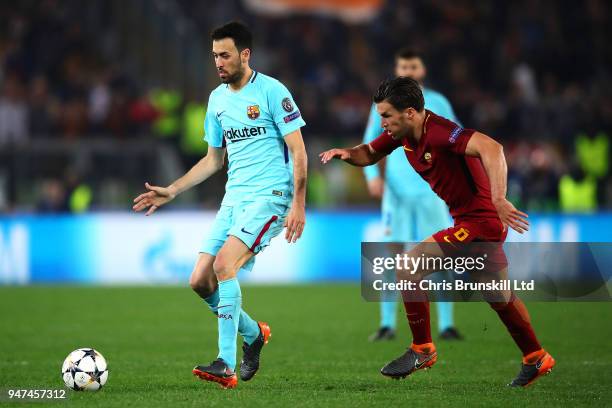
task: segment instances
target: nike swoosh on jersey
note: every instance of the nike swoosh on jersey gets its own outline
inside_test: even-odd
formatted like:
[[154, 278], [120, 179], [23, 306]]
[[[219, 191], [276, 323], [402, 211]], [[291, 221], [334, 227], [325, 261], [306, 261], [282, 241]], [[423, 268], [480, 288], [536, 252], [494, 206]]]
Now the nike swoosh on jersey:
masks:
[[251, 235], [253, 235], [253, 233], [249, 232], [244, 229], [244, 228], [245, 227], [241, 228], [241, 231], [244, 233]]

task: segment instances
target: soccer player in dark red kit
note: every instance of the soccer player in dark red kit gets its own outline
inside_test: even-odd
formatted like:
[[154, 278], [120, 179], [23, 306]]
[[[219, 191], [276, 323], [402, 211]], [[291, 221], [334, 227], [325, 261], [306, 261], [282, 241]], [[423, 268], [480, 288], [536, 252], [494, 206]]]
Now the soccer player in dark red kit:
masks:
[[[443, 256], [445, 252], [438, 243], [469, 242], [504, 242], [508, 226], [521, 233], [528, 229], [527, 214], [516, 209], [506, 198], [507, 168], [502, 146], [496, 141], [482, 133], [464, 128], [425, 109], [423, 95], [418, 83], [411, 78], [401, 77], [384, 81], [379, 87], [373, 100], [382, 119], [383, 133], [369, 144], [362, 144], [352, 148], [327, 150], [319, 155], [323, 164], [335, 157], [355, 166], [366, 166], [374, 164], [397, 148], [403, 148], [408, 161], [421, 176], [446, 203], [454, 220], [454, 226], [436, 233], [424, 241], [429, 248], [434, 247], [435, 255]], [[550, 372], [555, 364], [554, 358], [541, 347], [534, 333], [526, 307], [513, 293], [508, 293], [504, 301], [490, 301], [490, 305], [497, 313], [523, 354], [521, 370], [510, 386], [527, 386], [541, 376]], [[381, 374], [393, 378], [402, 378], [420, 369], [431, 367], [437, 360], [436, 348], [431, 338], [429, 304], [426, 295], [416, 290], [403, 292], [406, 314], [413, 337], [412, 345], [405, 353], [382, 368]], [[418, 270], [415, 275], [418, 280], [432, 271]]]

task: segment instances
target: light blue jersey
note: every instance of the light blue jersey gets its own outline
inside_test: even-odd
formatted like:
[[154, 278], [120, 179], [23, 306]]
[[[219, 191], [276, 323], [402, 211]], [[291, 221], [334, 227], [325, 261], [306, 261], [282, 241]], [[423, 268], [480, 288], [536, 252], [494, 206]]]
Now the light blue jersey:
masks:
[[[436, 194], [431, 189], [428, 183], [421, 178], [407, 161], [403, 149], [396, 149], [387, 158], [386, 163], [385, 178], [386, 188], [391, 189], [394, 194], [399, 197], [404, 197], [431, 196]], [[423, 92], [425, 103], [425, 108], [456, 123], [458, 121], [448, 100], [441, 94], [435, 91], [423, 87]], [[363, 143], [369, 143], [381, 134], [382, 130], [380, 115], [377, 113], [375, 104], [373, 104], [371, 109], [367, 126], [364, 136]], [[376, 165], [364, 167], [364, 171], [367, 181], [380, 176], [380, 168]]]
[[293, 192], [293, 165], [283, 137], [305, 125], [300, 113], [288, 89], [279, 81], [266, 75], [254, 71], [248, 83], [238, 91], [233, 91], [227, 84], [222, 84], [210, 93], [205, 123], [205, 139], [212, 147], [228, 149], [228, 180], [222, 205], [229, 206], [258, 197], [274, 197], [287, 201], [291, 200]]
[[[229, 237], [233, 236], [242, 241], [253, 254], [259, 253], [282, 231], [293, 193], [293, 166], [284, 137], [306, 125], [290, 93], [284, 85], [275, 79], [254, 71], [246, 84], [238, 91], [232, 91], [228, 85], [222, 84], [211, 92], [204, 125], [206, 141], [214, 148], [228, 148], [228, 178], [225, 195], [208, 235], [202, 244], [200, 252], [216, 256]], [[219, 351], [218, 358], [224, 361], [232, 371], [236, 365], [236, 334], [241, 333], [247, 345], [251, 344], [263, 328], [242, 310], [242, 293], [236, 277], [219, 281], [218, 290], [204, 300], [218, 317]], [[240, 269], [243, 273], [251, 270], [255, 261], [254, 255]]]

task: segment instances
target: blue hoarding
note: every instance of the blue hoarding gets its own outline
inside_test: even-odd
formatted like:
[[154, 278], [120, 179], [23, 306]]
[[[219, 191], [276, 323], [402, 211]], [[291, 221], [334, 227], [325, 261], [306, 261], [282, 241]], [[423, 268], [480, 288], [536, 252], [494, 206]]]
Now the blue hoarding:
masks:
[[[0, 284], [20, 284], [65, 282], [110, 284], [183, 283], [187, 281], [201, 244], [215, 216], [215, 212], [160, 212], [151, 217], [125, 213], [104, 213], [76, 216], [27, 216], [0, 217]], [[253, 271], [240, 277], [243, 282], [284, 283], [326, 281], [358, 281], [360, 272], [360, 245], [362, 241], [380, 241], [383, 229], [376, 211], [333, 211], [329, 212], [309, 212], [303, 238], [295, 244], [287, 244], [281, 236], [274, 239], [270, 247], [258, 256]], [[509, 236], [509, 241], [546, 242], [609, 242], [612, 229], [612, 214], [577, 216], [553, 215], [530, 216], [531, 230], [524, 237], [512, 232]]]

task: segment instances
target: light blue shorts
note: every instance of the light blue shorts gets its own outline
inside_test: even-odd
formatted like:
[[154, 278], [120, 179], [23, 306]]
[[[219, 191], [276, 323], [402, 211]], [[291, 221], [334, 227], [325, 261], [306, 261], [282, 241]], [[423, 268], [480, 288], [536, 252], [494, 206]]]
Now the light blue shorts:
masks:
[[383, 222], [385, 229], [385, 241], [390, 242], [419, 242], [432, 235], [438, 231], [449, 227], [453, 225], [448, 209], [443, 201], [437, 196], [433, 194], [417, 197], [400, 197], [387, 188], [384, 193], [382, 201], [382, 210]]
[[[255, 255], [270, 244], [271, 239], [278, 235], [283, 229], [284, 224], [289, 208], [288, 203], [283, 200], [265, 197], [251, 201], [244, 201], [232, 206], [221, 205], [209, 234], [204, 241], [200, 251], [216, 256], [229, 235], [237, 236]], [[242, 268], [251, 271], [256, 257], [252, 257]]]

